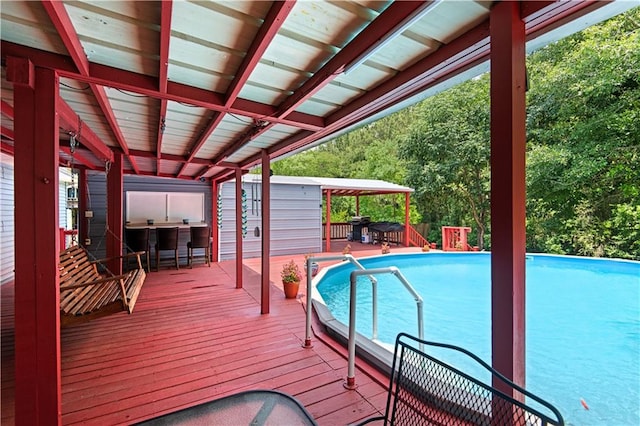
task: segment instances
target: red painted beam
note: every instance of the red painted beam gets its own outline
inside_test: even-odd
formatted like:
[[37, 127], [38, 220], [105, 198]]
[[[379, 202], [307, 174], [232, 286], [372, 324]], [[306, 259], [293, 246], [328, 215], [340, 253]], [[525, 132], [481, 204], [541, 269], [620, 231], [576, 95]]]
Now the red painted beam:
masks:
[[261, 243], [262, 249], [261, 272], [261, 314], [268, 314], [270, 311], [270, 246], [271, 243], [270, 238], [271, 233], [270, 222], [271, 215], [270, 212], [270, 163], [269, 153], [265, 150], [261, 150], [262, 172], [261, 198], [262, 208], [262, 218], [261, 222], [262, 230], [262, 238]]
[[12, 106], [5, 101], [3, 99], [1, 102], [1, 113], [7, 117], [10, 118], [14, 118], [14, 111]]
[[0, 135], [4, 137], [11, 140], [15, 140], [14, 134], [13, 130], [9, 129], [4, 126], [1, 126], [0, 129]]
[[[20, 80], [8, 80], [14, 84], [14, 124], [16, 140], [14, 163], [16, 188], [20, 188], [15, 194], [15, 225], [20, 237], [15, 239], [15, 423], [19, 425], [62, 425], [61, 368], [59, 305], [58, 249], [59, 240], [58, 223], [58, 190], [59, 126], [56, 111], [58, 96], [58, 78], [53, 70], [36, 68], [22, 58], [7, 64], [7, 76], [20, 77]], [[10, 68], [17, 64], [22, 71], [16, 75]], [[20, 74], [27, 69], [30, 75]]]
[[[277, 109], [274, 116], [281, 118], [285, 117], [299, 106], [332, 81], [343, 71], [345, 67], [354, 61], [365, 52], [372, 47], [371, 41], [376, 40], [380, 41], [388, 34], [393, 31], [409, 17], [421, 9], [429, 6], [430, 2], [404, 1], [392, 4], [369, 25], [366, 29], [362, 31], [345, 47], [283, 102]], [[225, 147], [220, 154], [213, 161], [218, 162], [231, 155], [251, 141], [272, 128], [275, 123], [270, 122], [263, 126], [256, 125]]]
[[180, 177], [184, 172], [189, 164], [194, 158], [196, 154], [222, 120], [223, 116], [223, 113], [217, 112], [214, 117], [207, 125], [203, 130], [198, 138], [192, 146], [187, 153], [188, 157], [178, 173], [177, 173], [176, 177]]
[[400, 25], [410, 16], [420, 9], [428, 7], [431, 2], [417, 1], [404, 1], [393, 3], [362, 31], [345, 47], [289, 97], [278, 107], [277, 116], [282, 116], [286, 115], [338, 76], [344, 69], [348, 65], [386, 36]]
[[[257, 119], [273, 115], [276, 107], [244, 99], [237, 99], [229, 109], [224, 107], [224, 95], [214, 92], [173, 82], [168, 82], [167, 93], [161, 93], [158, 89], [157, 78], [99, 64], [90, 63], [90, 75], [86, 76], [79, 73], [69, 57], [42, 51], [2, 40], [0, 44], [0, 51], [3, 58], [10, 56], [27, 57], [36, 65], [57, 70], [60, 76], [66, 77], [82, 82], [91, 83], [133, 92], [155, 98], [178, 102], [182, 102], [216, 111], [227, 112]], [[324, 119], [318, 116], [294, 111], [284, 118], [270, 118], [270, 121], [304, 129], [315, 131], [324, 128]]]
[[114, 160], [106, 176], [107, 182], [107, 228], [109, 232], [106, 233], [106, 257], [114, 259], [107, 263], [107, 267], [113, 274], [118, 275], [122, 274], [122, 263], [119, 256], [122, 256], [123, 226], [123, 154], [118, 153], [114, 155]]
[[71, 132], [77, 135], [77, 140], [94, 154], [101, 161], [113, 161], [113, 151], [106, 145], [101, 140], [85, 122], [84, 124], [80, 118], [64, 100], [60, 99], [58, 103], [58, 111], [60, 118], [60, 127], [67, 133]]
[[252, 44], [247, 51], [242, 63], [236, 72], [235, 77], [228, 89], [225, 98], [225, 106], [228, 107], [234, 103], [239, 93], [258, 63], [278, 32], [297, 1], [276, 1], [272, 5], [256, 35]]
[[4, 142], [0, 142], [0, 151], [6, 154], [13, 156], [15, 151], [14, 145], [9, 145], [8, 143]]
[[[236, 102], [238, 94], [259, 62], [264, 53], [283, 24], [295, 4], [295, 1], [285, 1], [273, 3], [254, 39], [254, 40], [237, 71], [234, 79], [230, 85], [225, 96], [225, 100], [224, 104], [225, 108], [229, 108]], [[190, 158], [196, 154], [222, 120], [223, 114], [219, 113], [210, 122], [190, 150], [189, 154]], [[249, 141], [251, 136], [243, 135], [223, 148], [221, 155], [217, 155], [214, 159], [214, 163], [219, 163]], [[186, 163], [178, 174], [182, 174], [186, 167]], [[259, 134], [262, 131], [257, 131], [255, 135]], [[272, 122], [268, 127], [274, 126]]]
[[[169, 48], [171, 33], [172, 7], [173, 3], [172, 0], [161, 1], [160, 47], [159, 68], [159, 75], [158, 88], [161, 93], [167, 93], [168, 77]], [[163, 133], [164, 135], [167, 106], [167, 99], [160, 99], [160, 109], [156, 149], [156, 173], [160, 173]]]
[[[48, 0], [41, 0], [44, 8], [49, 16], [79, 72], [84, 76], [88, 76], [90, 72], [89, 62], [84, 52], [78, 36], [68, 15], [63, 2]], [[124, 153], [128, 156], [128, 147], [115, 117], [104, 88], [94, 83], [89, 82], [92, 91], [117, 141]], [[136, 173], [140, 173], [134, 158], [129, 158], [129, 161]]]
[[[64, 146], [60, 146], [60, 149], [66, 153], [72, 156], [74, 160], [80, 163], [88, 169], [94, 170], [97, 168], [93, 162], [77, 151], [72, 154], [70, 147]], [[68, 167], [76, 167], [76, 165], [72, 164]]]
[[89, 62], [70, 18], [67, 13], [63, 2], [47, 0], [40, 1], [48, 15], [62, 40], [79, 72], [85, 75], [89, 75]]
[[[491, 292], [492, 308], [492, 366], [520, 386], [525, 387], [525, 246], [525, 205], [526, 193], [525, 170], [526, 118], [525, 25], [521, 19], [518, 3], [502, 2], [495, 5], [491, 11], [491, 136], [491, 266], [492, 288]], [[493, 385], [513, 398], [522, 397], [494, 378]]]

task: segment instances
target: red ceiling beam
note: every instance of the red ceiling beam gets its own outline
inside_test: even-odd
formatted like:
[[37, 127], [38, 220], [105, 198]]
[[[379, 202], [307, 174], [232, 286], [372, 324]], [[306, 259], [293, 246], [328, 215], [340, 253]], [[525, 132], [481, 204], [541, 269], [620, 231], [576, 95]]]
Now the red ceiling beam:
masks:
[[[128, 91], [159, 99], [186, 103], [215, 111], [221, 111], [253, 118], [260, 119], [266, 116], [273, 116], [276, 110], [273, 106], [239, 98], [228, 108], [224, 107], [224, 96], [218, 93], [169, 81], [167, 87], [167, 93], [161, 93], [158, 89], [157, 78], [103, 65], [90, 63], [90, 75], [82, 75], [72, 63], [69, 57], [42, 51], [2, 40], [0, 44], [0, 51], [3, 58], [10, 56], [29, 58], [37, 66], [56, 69], [60, 76], [91, 84], [91, 83]], [[316, 131], [324, 127], [324, 121], [323, 117], [294, 111], [284, 118], [270, 118], [270, 121], [298, 128]]]
[[[169, 48], [171, 33], [172, 7], [173, 3], [172, 0], [161, 1], [160, 47], [158, 89], [162, 93], [167, 93], [168, 77]], [[165, 122], [166, 118], [167, 105], [168, 101], [163, 98], [160, 101], [160, 112], [157, 139], [156, 148], [156, 171], [159, 175], [160, 169], [163, 134], [166, 126]]]
[[[146, 151], [130, 149], [130, 153], [132, 156], [146, 158], [157, 158], [156, 154], [152, 152]], [[173, 161], [183, 163], [187, 162], [187, 159], [183, 156], [171, 154], [161, 154], [160, 159], [163, 160]], [[195, 164], [212, 165], [214, 164], [210, 160], [201, 158], [194, 158], [191, 162]]]
[[1, 102], [1, 113], [7, 117], [10, 118], [14, 118], [14, 110], [12, 106], [5, 101], [3, 99]]
[[[332, 81], [344, 71], [345, 67], [353, 62], [368, 50], [375, 47], [375, 42], [372, 46], [372, 40], [380, 42], [390, 33], [397, 29], [413, 15], [431, 6], [431, 2], [417, 1], [405, 1], [393, 3], [386, 9], [369, 25], [362, 31], [346, 46], [301, 86], [280, 105], [279, 105], [274, 117], [283, 118], [294, 111], [297, 107]], [[227, 145], [212, 161], [217, 162], [229, 156], [248, 143], [273, 127], [276, 123], [271, 122], [265, 125], [257, 124], [238, 138]], [[270, 116], [266, 119], [270, 121]]]
[[13, 156], [15, 155], [14, 152], [14, 146], [2, 141], [1, 143], [0, 141], [0, 152]]
[[[236, 100], [242, 88], [259, 62], [264, 53], [283, 24], [295, 4], [295, 0], [290, 1], [274, 2], [271, 8], [265, 18], [235, 75], [225, 95], [224, 108], [230, 108]], [[224, 115], [222, 112], [218, 112], [208, 124], [188, 152], [188, 163], [194, 157], [223, 119]], [[178, 176], [182, 175], [187, 167], [186, 162], [178, 173]], [[226, 154], [223, 158], [216, 157], [216, 161], [220, 161], [228, 156]]]
[[525, 21], [527, 28], [527, 38], [532, 39], [558, 28], [565, 24], [605, 6], [612, 1], [601, 1], [589, 0], [578, 2], [530, 1], [522, 2], [520, 11], [522, 19]]
[[58, 106], [58, 112], [60, 119], [59, 124], [65, 133], [72, 133], [76, 135], [78, 141], [93, 153], [101, 161], [114, 161], [114, 156], [113, 151], [106, 145], [99, 138], [87, 124], [82, 122], [80, 118], [64, 100], [59, 99]]
[[1, 136], [11, 140], [15, 140], [14, 134], [13, 130], [9, 129], [4, 126], [1, 126], [0, 129], [1, 130], [0, 132]]
[[229, 108], [235, 101], [242, 88], [259, 62], [267, 48], [269, 46], [293, 8], [296, 2], [295, 0], [288, 0], [273, 3], [256, 35], [252, 44], [247, 51], [242, 63], [236, 72], [235, 78], [230, 85], [225, 96], [225, 106]]
[[[43, 5], [78, 70], [82, 75], [87, 76], [90, 74], [90, 65], [71, 20], [67, 13], [63, 2], [48, 0], [42, 0]], [[120, 129], [106, 94], [103, 87], [100, 87], [94, 83], [89, 83], [92, 91], [114, 135], [124, 153], [128, 156], [128, 147]], [[140, 173], [134, 159], [128, 158], [135, 172]]]
[[[72, 157], [74, 162], [77, 161], [86, 167], [94, 171], [96, 168], [95, 164], [81, 153], [76, 150], [72, 153], [70, 147], [60, 145], [60, 149]], [[74, 167], [77, 165], [71, 164], [65, 164], [65, 166], [70, 167]]]
[[[454, 41], [442, 47], [436, 52], [364, 95], [327, 118], [325, 129], [319, 132], [311, 132], [301, 131], [269, 150], [271, 155], [276, 156], [292, 151], [338, 131], [358, 121], [382, 111], [391, 106], [446, 80], [488, 59], [490, 51], [489, 38], [489, 23], [485, 21]], [[528, 21], [527, 30], [527, 39], [531, 40], [550, 30], [556, 23], [548, 27], [549, 20], [565, 23], [573, 17], [582, 15], [605, 5], [608, 2], [567, 2], [563, 3], [530, 1], [523, 3], [521, 10], [522, 19]], [[244, 168], [260, 163], [260, 155], [256, 155], [241, 164]]]

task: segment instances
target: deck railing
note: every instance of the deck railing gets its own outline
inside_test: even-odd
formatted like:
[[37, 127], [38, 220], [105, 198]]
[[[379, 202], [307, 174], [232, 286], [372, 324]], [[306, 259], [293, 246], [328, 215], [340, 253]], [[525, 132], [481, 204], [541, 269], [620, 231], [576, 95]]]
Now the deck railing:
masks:
[[[343, 240], [347, 239], [349, 233], [352, 232], [352, 227], [351, 223], [345, 222], [338, 222], [336, 223], [331, 223], [331, 231], [330, 229], [331, 236], [331, 240]], [[326, 239], [326, 223], [323, 223], [322, 230], [322, 240]]]
[[428, 246], [429, 242], [412, 226], [410, 225], [407, 227], [409, 228], [405, 227], [407, 230], [409, 234], [409, 244], [414, 246], [421, 247]]
[[[348, 235], [352, 232], [352, 224], [348, 222], [339, 222], [335, 223], [331, 223], [331, 227], [330, 231], [331, 235], [331, 240], [344, 240], [348, 239]], [[371, 239], [379, 243], [383, 242], [382, 240], [389, 243], [404, 244], [404, 231], [385, 232], [383, 236], [378, 233], [371, 233]], [[408, 228], [406, 227], [409, 237], [409, 246], [423, 247], [428, 245], [435, 249], [413, 226], [409, 225]], [[323, 223], [322, 230], [322, 239], [326, 240], [326, 223]]]

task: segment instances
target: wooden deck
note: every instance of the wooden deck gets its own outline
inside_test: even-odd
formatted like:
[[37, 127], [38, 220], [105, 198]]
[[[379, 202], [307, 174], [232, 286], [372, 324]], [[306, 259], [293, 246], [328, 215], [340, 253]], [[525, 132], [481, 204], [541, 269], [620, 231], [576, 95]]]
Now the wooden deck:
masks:
[[[296, 300], [286, 300], [280, 288], [279, 273], [282, 264], [292, 258], [303, 265], [303, 255], [271, 258], [271, 313], [261, 316], [259, 303], [260, 259], [244, 259], [244, 289], [235, 289], [235, 262], [227, 262], [178, 270], [163, 270], [149, 274], [132, 315], [120, 313], [85, 324], [63, 329], [61, 335], [62, 367], [62, 411], [64, 424], [93, 424], [106, 425], [129, 424], [247, 389], [276, 389], [293, 395], [300, 400], [321, 425], [348, 424], [376, 414], [384, 408], [386, 378], [362, 363], [356, 375], [357, 390], [351, 391], [343, 387], [347, 372], [346, 350], [321, 333], [320, 327], [315, 326], [311, 349], [303, 348], [305, 321], [303, 305], [304, 293]], [[14, 425], [13, 284], [2, 285], [2, 425]], [[380, 247], [352, 244], [355, 255], [380, 254]], [[335, 244], [332, 251], [340, 251], [345, 244]]]

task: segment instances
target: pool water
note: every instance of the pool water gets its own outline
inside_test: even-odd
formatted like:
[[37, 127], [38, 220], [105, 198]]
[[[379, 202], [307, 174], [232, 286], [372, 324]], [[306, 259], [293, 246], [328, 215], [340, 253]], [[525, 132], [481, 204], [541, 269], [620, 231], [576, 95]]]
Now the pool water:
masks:
[[[527, 257], [526, 324], [526, 388], [559, 408], [567, 425], [640, 425], [640, 262], [543, 255], [531, 255]], [[396, 266], [424, 299], [424, 339], [457, 345], [473, 352], [491, 365], [491, 338], [490, 253], [426, 253], [422, 254], [380, 256], [358, 260], [367, 268]], [[395, 277], [386, 274], [378, 276], [378, 339], [393, 345], [396, 334], [402, 331], [418, 335], [416, 303]], [[340, 267], [328, 269], [317, 287], [325, 303], [336, 319], [348, 325], [349, 307], [349, 275], [353, 268], [349, 263]], [[363, 336], [371, 337], [371, 285], [367, 277], [358, 277], [356, 328]], [[448, 360], [464, 370], [472, 367]], [[583, 407], [581, 399], [588, 405], [588, 410]]]

